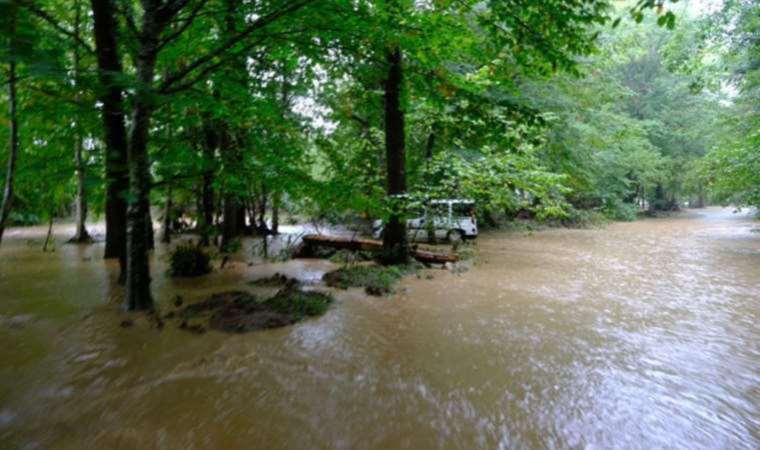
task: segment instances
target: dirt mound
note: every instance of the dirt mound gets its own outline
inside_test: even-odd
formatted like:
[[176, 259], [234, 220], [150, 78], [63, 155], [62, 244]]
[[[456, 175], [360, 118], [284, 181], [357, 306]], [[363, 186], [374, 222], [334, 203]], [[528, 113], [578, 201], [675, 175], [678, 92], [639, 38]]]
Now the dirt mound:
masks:
[[215, 294], [206, 300], [187, 306], [172, 316], [182, 318], [186, 329], [188, 319], [208, 316], [208, 322], [209, 328], [230, 333], [241, 333], [290, 325], [310, 316], [315, 316], [323, 314], [334, 299], [330, 296], [323, 293], [311, 291], [303, 291], [294, 286], [289, 286], [280, 290], [272, 297], [261, 302], [249, 293], [241, 291], [232, 291]]

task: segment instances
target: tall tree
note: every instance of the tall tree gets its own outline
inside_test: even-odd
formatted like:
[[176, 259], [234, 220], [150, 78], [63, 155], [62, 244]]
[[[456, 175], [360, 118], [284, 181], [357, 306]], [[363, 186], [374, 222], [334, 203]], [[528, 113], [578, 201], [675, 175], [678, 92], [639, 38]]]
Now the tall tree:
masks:
[[7, 167], [3, 192], [2, 203], [0, 206], [0, 241], [1, 243], [5, 227], [10, 214], [14, 195], [14, 185], [19, 147], [17, 103], [16, 89], [17, 81], [17, 64], [15, 58], [16, 8], [12, 8], [9, 20], [9, 28], [10, 44], [9, 46], [10, 60], [8, 64], [8, 111], [10, 122], [8, 147], [9, 149]]
[[128, 190], [127, 153], [127, 138], [123, 98], [123, 89], [124, 77], [117, 39], [118, 29], [113, 0], [91, 0], [94, 25], [93, 29], [98, 67], [98, 75], [100, 83], [98, 95], [102, 104], [102, 118], [105, 143], [106, 185], [106, 203], [105, 207], [106, 229], [105, 258], [118, 258], [120, 263], [120, 280], [126, 280], [126, 259], [127, 211], [126, 197]]
[[[75, 212], [75, 234], [71, 241], [82, 243], [90, 242], [92, 239], [86, 227], [86, 222], [88, 211], [86, 184], [86, 162], [83, 153], [83, 143], [84, 137], [82, 131], [82, 122], [78, 117], [75, 123], [75, 130], [74, 134], [76, 183]], [[75, 0], [74, 38], [73, 47], [73, 78], [76, 91], [74, 100], [78, 105], [81, 100], [80, 92], [82, 88], [81, 71], [81, 35], [80, 31], [82, 22], [81, 17], [81, 0]]]
[[[384, 86], [384, 110], [385, 142], [387, 169], [387, 192], [392, 203], [396, 202], [400, 207], [402, 202], [401, 196], [406, 193], [405, 144], [405, 127], [404, 112], [401, 105], [401, 93], [403, 82], [403, 58], [399, 44], [394, 44], [388, 51], [386, 57], [388, 71]], [[408, 262], [409, 256], [406, 223], [401, 214], [394, 212], [390, 217], [383, 233], [383, 245], [384, 261], [388, 264], [396, 264]]]

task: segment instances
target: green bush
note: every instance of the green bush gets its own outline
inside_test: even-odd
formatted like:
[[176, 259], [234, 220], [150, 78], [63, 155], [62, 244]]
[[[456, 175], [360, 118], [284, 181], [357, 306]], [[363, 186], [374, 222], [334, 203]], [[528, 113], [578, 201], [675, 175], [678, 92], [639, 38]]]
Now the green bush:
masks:
[[210, 261], [211, 257], [200, 247], [190, 242], [178, 245], [173, 251], [170, 256], [170, 267], [169, 272], [172, 277], [194, 277], [204, 275], [211, 271]]
[[605, 216], [612, 220], [621, 221], [633, 221], [637, 219], [637, 214], [639, 210], [638, 206], [632, 203], [626, 203], [616, 198], [609, 199], [603, 204], [602, 211]]

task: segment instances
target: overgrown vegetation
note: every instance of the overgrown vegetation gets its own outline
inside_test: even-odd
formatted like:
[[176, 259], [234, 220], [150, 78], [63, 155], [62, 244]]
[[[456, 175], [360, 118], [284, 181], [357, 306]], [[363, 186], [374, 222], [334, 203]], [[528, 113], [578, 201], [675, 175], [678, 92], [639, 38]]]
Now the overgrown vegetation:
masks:
[[212, 269], [210, 264], [211, 258], [209, 254], [201, 247], [191, 242], [179, 244], [169, 255], [170, 263], [169, 274], [174, 277], [196, 277], [210, 273]]

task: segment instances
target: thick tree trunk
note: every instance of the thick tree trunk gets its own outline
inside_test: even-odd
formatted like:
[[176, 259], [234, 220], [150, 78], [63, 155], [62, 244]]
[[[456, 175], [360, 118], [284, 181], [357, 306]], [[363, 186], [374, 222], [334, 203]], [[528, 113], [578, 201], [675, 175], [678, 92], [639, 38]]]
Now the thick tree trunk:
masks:
[[9, 139], [9, 148], [7, 168], [3, 193], [2, 205], [0, 208], [0, 242], [2, 242], [2, 238], [11, 210], [14, 192], [14, 185], [19, 145], [17, 108], [16, 85], [16, 64], [12, 60], [9, 65], [8, 95], [9, 101], [9, 118], [10, 122]]
[[118, 80], [123, 73], [116, 38], [117, 28], [112, 0], [91, 0], [94, 24], [94, 32], [101, 90], [99, 97], [102, 104], [102, 115], [106, 148], [105, 162], [106, 182], [106, 202], [105, 209], [106, 229], [105, 258], [119, 258], [121, 269], [120, 280], [124, 282], [126, 274], [126, 256], [127, 206], [125, 198], [129, 188], [129, 182], [127, 164], [127, 137], [121, 87]]
[[150, 122], [154, 104], [152, 86], [158, 49], [159, 26], [156, 22], [158, 3], [150, 2], [146, 7], [143, 17], [143, 24], [139, 41], [139, 49], [136, 62], [138, 88], [136, 92], [129, 135], [128, 152], [129, 184], [131, 201], [128, 206], [127, 223], [127, 272], [125, 306], [130, 310], [147, 310], [153, 308], [153, 301], [150, 288], [149, 247], [148, 233], [152, 233], [149, 203], [150, 182], [148, 148]]
[[[75, 157], [77, 184], [76, 203], [76, 229], [75, 233], [70, 242], [84, 243], [93, 241], [86, 228], [86, 221], [88, 209], [86, 193], [86, 165], [83, 155], [83, 138], [81, 130], [81, 124], [78, 119], [76, 122], [75, 143]], [[80, 54], [79, 43], [75, 43], [73, 51], [74, 57], [74, 64], [73, 73], [77, 92], [75, 97], [79, 101], [79, 90], [81, 89], [80, 70]], [[79, 38], [80, 24], [80, 1], [75, 2], [75, 20], [74, 33]]]
[[234, 240], [242, 235], [243, 231], [241, 227], [241, 222], [240, 218], [242, 213], [244, 218], [244, 208], [237, 195], [231, 194], [226, 194], [224, 197], [224, 201], [222, 223], [222, 235], [221, 248], [226, 250]]
[[[245, 205], [239, 194], [239, 187], [236, 182], [233, 186], [226, 186], [227, 192], [223, 195], [224, 200], [221, 235], [222, 233], [221, 248], [226, 250], [233, 241], [243, 235], [245, 228]], [[240, 164], [240, 154], [234, 146], [233, 139], [231, 135], [232, 132], [226, 124], [220, 128], [222, 128], [220, 143], [221, 154], [224, 164], [224, 169], [228, 171], [236, 167]]]
[[[399, 196], [405, 193], [406, 189], [405, 170], [405, 136], [404, 113], [401, 107], [401, 92], [403, 80], [402, 69], [402, 56], [400, 48], [397, 46], [387, 53], [388, 74], [385, 83], [385, 103], [384, 107], [385, 123], [385, 138], [387, 169], [387, 193], [394, 204], [404, 201]], [[408, 262], [410, 253], [406, 232], [406, 224], [398, 211], [394, 211], [385, 227], [383, 234], [383, 261], [387, 264], [398, 264]]]

